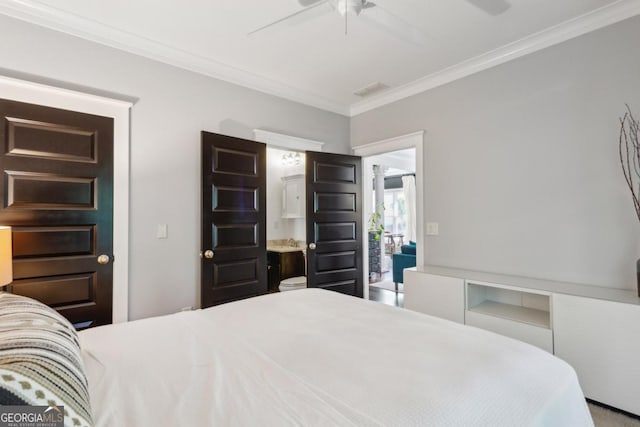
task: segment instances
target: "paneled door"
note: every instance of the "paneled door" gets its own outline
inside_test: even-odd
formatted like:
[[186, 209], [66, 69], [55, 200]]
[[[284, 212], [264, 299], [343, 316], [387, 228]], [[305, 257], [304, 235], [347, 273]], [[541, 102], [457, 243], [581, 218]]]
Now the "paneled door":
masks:
[[362, 202], [361, 157], [324, 153], [306, 152], [307, 241], [307, 286], [324, 288], [359, 297], [363, 297], [362, 241]]
[[266, 146], [261, 143], [202, 131], [202, 201], [201, 304], [203, 308], [231, 301], [268, 293], [266, 251]]
[[0, 170], [2, 182], [0, 189], [0, 224], [12, 226], [14, 280], [5, 290], [34, 298], [54, 308], [70, 320], [78, 329], [112, 323], [113, 201], [113, 119], [104, 117], [7, 100], [0, 100]]

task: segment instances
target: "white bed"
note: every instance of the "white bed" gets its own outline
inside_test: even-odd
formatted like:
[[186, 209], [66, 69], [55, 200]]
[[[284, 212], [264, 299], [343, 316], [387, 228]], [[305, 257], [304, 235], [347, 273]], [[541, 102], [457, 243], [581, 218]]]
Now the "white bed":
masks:
[[485, 331], [393, 307], [317, 289], [308, 289], [258, 297], [207, 309], [91, 329], [79, 333], [95, 426], [284, 426], [345, 425], [522, 426], [593, 426], [592, 420], [574, 371], [566, 363], [535, 347]]

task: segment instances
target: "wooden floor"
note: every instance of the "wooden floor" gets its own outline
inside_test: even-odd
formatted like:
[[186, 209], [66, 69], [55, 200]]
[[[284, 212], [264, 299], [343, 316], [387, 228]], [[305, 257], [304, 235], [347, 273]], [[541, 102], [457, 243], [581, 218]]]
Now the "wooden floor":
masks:
[[380, 302], [392, 306], [403, 307], [404, 299], [404, 286], [401, 282], [397, 285], [398, 292], [395, 291], [396, 286], [392, 279], [392, 273], [390, 268], [389, 271], [384, 272], [380, 278], [377, 281], [369, 283], [369, 300]]
[[370, 284], [369, 289], [369, 300], [380, 302], [384, 304], [400, 307], [403, 307], [404, 301], [404, 295], [402, 291], [402, 287], [400, 286], [398, 294], [394, 291], [376, 287]]

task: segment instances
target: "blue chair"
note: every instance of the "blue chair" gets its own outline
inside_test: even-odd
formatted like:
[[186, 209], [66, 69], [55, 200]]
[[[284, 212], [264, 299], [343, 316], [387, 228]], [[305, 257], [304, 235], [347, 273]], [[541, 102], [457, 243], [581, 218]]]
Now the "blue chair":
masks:
[[403, 245], [401, 247], [401, 253], [393, 253], [393, 282], [395, 283], [396, 293], [398, 290], [398, 283], [404, 283], [403, 274], [405, 268], [416, 267], [416, 243], [410, 240], [409, 244]]

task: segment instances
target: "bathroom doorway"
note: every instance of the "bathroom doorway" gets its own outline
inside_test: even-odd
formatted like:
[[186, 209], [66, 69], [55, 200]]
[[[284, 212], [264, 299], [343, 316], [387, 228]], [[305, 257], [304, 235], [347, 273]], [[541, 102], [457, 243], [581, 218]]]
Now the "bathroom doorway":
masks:
[[364, 294], [362, 247], [360, 243], [363, 235], [361, 158], [357, 156], [309, 151], [303, 153], [269, 147], [267, 157], [268, 180], [267, 229], [267, 251], [270, 292], [293, 290], [308, 287], [316, 287], [360, 297]]
[[[267, 151], [267, 255], [269, 292], [278, 292], [281, 281], [306, 276], [306, 215], [305, 192], [305, 153], [297, 151], [268, 146]], [[301, 286], [306, 284], [301, 278], [298, 284]]]

